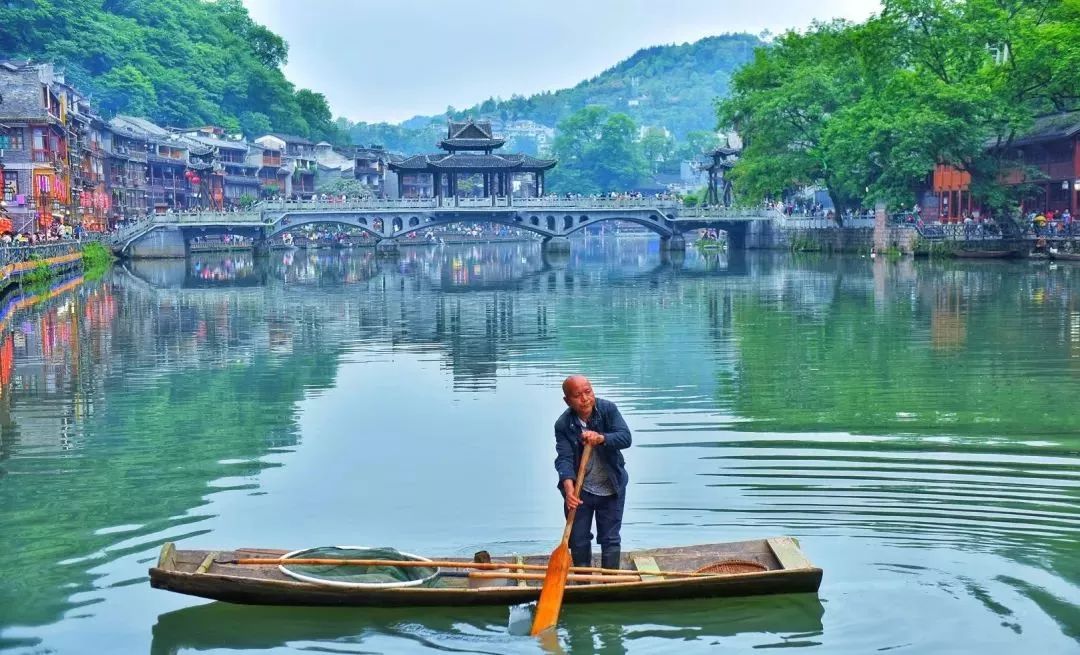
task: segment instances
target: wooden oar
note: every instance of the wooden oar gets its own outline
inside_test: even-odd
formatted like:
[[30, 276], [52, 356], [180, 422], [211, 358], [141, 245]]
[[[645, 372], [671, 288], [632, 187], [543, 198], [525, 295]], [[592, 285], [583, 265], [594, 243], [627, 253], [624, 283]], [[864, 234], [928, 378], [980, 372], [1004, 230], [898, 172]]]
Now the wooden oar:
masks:
[[[568, 542], [576, 512], [575, 508], [568, 512], [566, 522], [561, 541], [552, 552], [548, 564], [530, 634], [535, 636], [556, 625], [560, 611], [571, 562], [571, 557]], [[592, 446], [586, 443], [578, 469], [574, 494], [580, 498], [587, 463], [592, 453]]]
[[[419, 560], [346, 559], [318, 558], [242, 558], [234, 559], [215, 560], [215, 564], [232, 565], [262, 565], [349, 566], [423, 567], [473, 569], [483, 571], [516, 570], [525, 571], [547, 571], [548, 565], [505, 562], [480, 563], [464, 561], [444, 560], [423, 561]], [[649, 576], [682, 577], [715, 577], [720, 574], [715, 573], [684, 571], [649, 571], [644, 573]], [[599, 567], [579, 567], [571, 566], [568, 572], [580, 574], [590, 573], [620, 575], [627, 575], [631, 571], [627, 569], [610, 569]]]

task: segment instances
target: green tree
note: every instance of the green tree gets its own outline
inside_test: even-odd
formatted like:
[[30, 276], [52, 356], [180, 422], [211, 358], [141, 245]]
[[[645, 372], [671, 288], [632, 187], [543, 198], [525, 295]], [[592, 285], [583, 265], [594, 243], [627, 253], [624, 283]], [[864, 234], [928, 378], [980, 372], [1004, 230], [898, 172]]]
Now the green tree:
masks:
[[305, 89], [300, 89], [295, 95], [301, 114], [309, 127], [309, 135], [314, 140], [325, 140], [335, 143], [345, 143], [345, 137], [339, 133], [333, 122], [332, 114], [324, 95]]
[[99, 109], [107, 113], [117, 113], [122, 110], [141, 115], [149, 115], [157, 105], [156, 91], [151, 80], [134, 66], [126, 65], [112, 70], [100, 78], [98, 86], [100, 90], [97, 100]]
[[246, 114], [268, 116], [272, 129], [320, 139], [336, 137], [324, 98], [310, 91], [294, 89], [280, 69], [287, 60], [288, 46], [282, 38], [252, 20], [241, 0], [18, 0], [5, 4], [0, 23], [12, 29], [0, 29], [0, 51], [7, 57], [52, 62], [65, 72], [67, 81], [94, 100], [94, 110], [109, 116], [118, 112], [141, 116], [163, 125], [217, 124], [233, 128], [252, 121], [239, 119]]
[[701, 130], [695, 130], [688, 133], [685, 138], [677, 147], [676, 156], [682, 160], [697, 160], [703, 158], [704, 155], [716, 149], [720, 144], [720, 140], [715, 131]]
[[866, 201], [884, 200], [894, 205], [914, 203], [935, 164], [944, 162], [973, 172], [973, 191], [995, 206], [1013, 202], [997, 183], [1004, 172], [1017, 167], [1008, 144], [1025, 130], [1039, 113], [1077, 107], [1080, 85], [1074, 72], [1080, 64], [1080, 1], [1071, 0], [886, 0], [881, 15], [857, 25], [840, 22], [817, 24], [803, 34], [786, 33], [733, 77], [733, 94], [717, 106], [721, 126], [735, 125], [745, 140], [744, 152], [731, 176], [745, 197], [763, 198], [798, 185], [825, 184], [838, 210]]
[[862, 96], [864, 84], [853, 50], [859, 41], [853, 25], [843, 21], [816, 24], [804, 34], [790, 32], [782, 36], [773, 47], [757, 49], [754, 61], [733, 75], [733, 95], [719, 104], [720, 125], [735, 127], [743, 137], [744, 146], [740, 162], [730, 175], [744, 197], [761, 198], [772, 196], [792, 187], [820, 183], [827, 187], [835, 206], [841, 210], [857, 203], [858, 194], [853, 194], [844, 172], [847, 162], [833, 162], [823, 132], [830, 118]]
[[652, 127], [646, 129], [641, 141], [641, 151], [650, 171], [654, 173], [675, 155], [675, 141], [664, 129]]
[[589, 194], [610, 191], [619, 191], [631, 188], [649, 171], [639, 145], [636, 140], [637, 126], [629, 116], [619, 113], [613, 113], [600, 106], [588, 106], [575, 113], [559, 124], [553, 150], [560, 163], [548, 178], [549, 188], [558, 193], [580, 193]]
[[243, 134], [252, 139], [257, 138], [273, 131], [269, 117], [262, 113], [258, 112], [244, 111], [239, 118], [239, 125]]

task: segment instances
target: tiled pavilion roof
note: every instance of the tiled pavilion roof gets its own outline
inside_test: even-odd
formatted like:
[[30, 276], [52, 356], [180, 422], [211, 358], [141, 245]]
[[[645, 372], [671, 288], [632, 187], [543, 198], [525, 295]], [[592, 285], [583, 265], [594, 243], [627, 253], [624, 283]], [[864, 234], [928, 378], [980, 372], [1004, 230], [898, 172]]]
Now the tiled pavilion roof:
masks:
[[447, 137], [438, 143], [439, 147], [445, 150], [491, 150], [499, 148], [506, 143], [504, 139], [494, 137], [490, 121], [483, 121], [475, 122], [470, 120], [464, 122], [450, 121], [448, 125]]
[[415, 155], [398, 162], [391, 162], [389, 165], [392, 170], [408, 172], [439, 172], [448, 171], [471, 172], [531, 172], [552, 169], [556, 164], [557, 160], [540, 159], [522, 154], [509, 154], [505, 155], [464, 153], [453, 153], [449, 154], [437, 154]]

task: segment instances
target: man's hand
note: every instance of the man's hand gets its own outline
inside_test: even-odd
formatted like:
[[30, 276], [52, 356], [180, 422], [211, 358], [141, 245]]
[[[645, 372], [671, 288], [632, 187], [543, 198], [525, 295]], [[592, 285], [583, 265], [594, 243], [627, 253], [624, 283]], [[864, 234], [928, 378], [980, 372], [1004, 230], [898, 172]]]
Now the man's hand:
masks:
[[570, 511], [575, 509], [582, 504], [581, 500], [574, 492], [574, 481], [569, 479], [565, 479], [562, 484], [564, 492], [566, 509]]
[[604, 443], [605, 442], [605, 438], [603, 434], [590, 430], [583, 430], [581, 436], [583, 442], [591, 446], [596, 447]]

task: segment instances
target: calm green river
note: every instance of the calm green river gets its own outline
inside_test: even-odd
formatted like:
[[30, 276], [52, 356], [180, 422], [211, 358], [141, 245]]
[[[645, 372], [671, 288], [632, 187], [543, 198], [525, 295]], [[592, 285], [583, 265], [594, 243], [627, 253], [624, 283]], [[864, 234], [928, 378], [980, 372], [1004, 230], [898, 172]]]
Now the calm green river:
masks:
[[793, 536], [825, 574], [819, 594], [565, 607], [559, 629], [561, 647], [572, 653], [698, 653], [791, 647], [822, 653], [1080, 653], [1080, 264], [1036, 262], [889, 261], [760, 253], [662, 258], [655, 239], [577, 241], [570, 256], [550, 262], [533, 243], [405, 248], [397, 259], [376, 259], [370, 251], [278, 251], [267, 261], [240, 255], [118, 265], [101, 280], [78, 283], [31, 307], [8, 296], [0, 321], [0, 650], [18, 653], [539, 653], [537, 641], [509, 632], [507, 608], [379, 609], [256, 608], [215, 603], [150, 588], [147, 573], [166, 540], [182, 548], [301, 547], [338, 544], [387, 545], [426, 555], [551, 552], [564, 525], [555, 484], [552, 424], [564, 407], [558, 384], [570, 372], [589, 375], [599, 395], [617, 402], [634, 432], [623, 549]]

